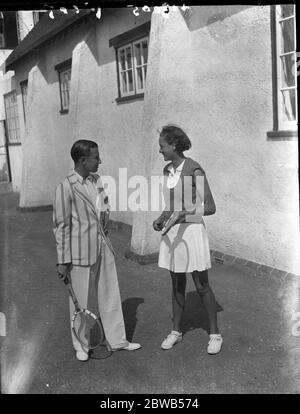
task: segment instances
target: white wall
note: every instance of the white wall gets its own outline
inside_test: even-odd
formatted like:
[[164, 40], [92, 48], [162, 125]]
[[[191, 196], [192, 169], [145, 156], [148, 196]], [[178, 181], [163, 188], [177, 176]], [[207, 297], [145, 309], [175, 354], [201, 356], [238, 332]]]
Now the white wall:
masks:
[[34, 26], [33, 15], [33, 11], [27, 10], [25, 11], [19, 11], [17, 12], [17, 16], [19, 28], [19, 34], [21, 42], [25, 37], [26, 37], [29, 32]]
[[[54, 66], [72, 57], [72, 52], [75, 47], [85, 36], [87, 31], [85, 26], [75, 26], [69, 35], [61, 35], [57, 41], [43, 48], [36, 54], [20, 61], [15, 69], [17, 86], [23, 80], [28, 79], [27, 113], [27, 121], [23, 133], [24, 166], [22, 176], [22, 184], [20, 202], [20, 207], [29, 207], [52, 204], [54, 190], [59, 181], [63, 179], [72, 167], [70, 155], [70, 149], [74, 139], [74, 126], [71, 121], [70, 114], [61, 114], [58, 74]], [[18, 90], [21, 99], [20, 86]]]
[[[118, 178], [120, 168], [127, 168], [128, 177], [138, 174], [148, 176], [161, 174], [164, 163], [158, 152], [158, 128], [169, 122], [179, 123], [191, 137], [193, 148], [185, 154], [200, 162], [207, 174], [217, 205], [217, 214], [205, 219], [212, 248], [250, 260], [295, 273], [299, 273], [298, 249], [297, 162], [297, 145], [295, 141], [268, 141], [266, 134], [272, 127], [272, 92], [270, 14], [269, 6], [198, 6], [192, 8], [192, 14], [184, 19], [181, 13], [173, 11], [168, 19], [154, 13], [152, 17], [146, 94], [144, 99], [117, 104], [117, 75], [114, 48], [109, 48], [109, 39], [145, 22], [151, 17], [146, 13], [136, 17], [127, 9], [109, 11], [93, 24], [79, 26], [42, 49], [35, 58], [29, 58], [16, 68], [17, 85], [30, 70], [28, 94], [29, 113], [24, 143], [24, 159], [23, 180], [20, 205], [24, 207], [51, 204], [54, 188], [72, 166], [69, 151], [73, 141], [82, 138], [98, 141], [103, 162], [100, 172]], [[120, 212], [111, 214], [113, 219], [133, 224], [132, 250], [140, 255], [158, 251], [159, 235], [152, 230], [152, 221], [159, 213], [139, 213]], [[70, 111], [68, 115], [60, 115], [59, 85], [54, 66], [73, 56]]]
[[[132, 10], [120, 9], [105, 11], [100, 21], [95, 17], [93, 21], [82, 25], [63, 35], [56, 41], [40, 50], [37, 57], [22, 59], [16, 68], [17, 83], [25, 79], [29, 71], [34, 67], [29, 77], [27, 127], [24, 139], [24, 166], [20, 205], [24, 207], [51, 204], [55, 187], [64, 177], [72, 167], [70, 149], [73, 142], [78, 139], [91, 139], [98, 143], [103, 164], [100, 168], [101, 174], [114, 176], [118, 186], [119, 168], [128, 168], [128, 176], [136, 174], [141, 163], [141, 130], [143, 99], [119, 104], [115, 101], [118, 96], [117, 74], [114, 48], [109, 48], [109, 39], [146, 22], [150, 17], [148, 13], [138, 18], [133, 15]], [[70, 108], [68, 115], [60, 115], [59, 87], [55, 65], [73, 56], [72, 66]], [[133, 222], [129, 212], [112, 213], [113, 219], [129, 223]]]
[[[272, 129], [272, 91], [270, 13], [269, 6], [226, 6], [224, 15], [220, 6], [192, 7], [192, 13], [187, 25], [180, 13], [171, 13], [169, 20], [153, 15], [152, 24], [151, 53], [149, 60], [146, 97], [144, 107], [144, 126], [143, 143], [145, 147], [146, 161], [150, 166], [149, 174], [158, 174], [163, 165], [159, 155], [156, 128], [168, 122], [175, 122], [183, 126], [191, 139], [193, 148], [185, 154], [195, 159], [205, 168], [217, 206], [217, 214], [205, 219], [212, 248], [230, 254], [295, 273], [299, 273], [299, 230], [297, 154], [297, 141], [268, 141], [266, 133]], [[132, 250], [140, 254], [148, 254], [158, 250], [159, 236], [152, 231], [151, 220], [158, 215], [141, 213], [135, 216], [132, 240]]]
[[0, 78], [1, 80], [5, 72], [5, 61], [9, 55], [12, 51], [12, 49], [0, 49]]
[[[132, 10], [123, 8], [115, 11], [105, 19], [98, 21], [96, 33], [97, 37], [97, 47], [99, 59], [98, 83], [99, 103], [99, 110], [97, 120], [97, 125], [101, 151], [103, 158], [103, 165], [101, 168], [104, 174], [110, 175], [116, 179], [117, 189], [119, 185], [119, 168], [127, 168], [128, 179], [132, 176], [140, 173], [144, 162], [143, 155], [142, 135], [143, 127], [142, 123], [143, 119], [143, 113], [144, 99], [119, 103], [114, 100], [118, 97], [118, 91], [116, 61], [115, 50], [113, 47], [108, 48], [110, 39], [150, 20], [150, 13], [144, 13], [139, 16], [134, 16]], [[132, 223], [132, 214], [130, 211], [120, 212], [112, 213], [112, 218], [130, 224]], [[90, 120], [86, 116], [85, 123]]]

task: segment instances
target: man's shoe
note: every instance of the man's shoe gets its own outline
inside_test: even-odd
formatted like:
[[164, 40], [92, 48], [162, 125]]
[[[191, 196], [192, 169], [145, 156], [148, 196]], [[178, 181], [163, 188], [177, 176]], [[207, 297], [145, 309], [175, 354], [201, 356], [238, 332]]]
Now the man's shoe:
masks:
[[117, 351], [123, 350], [132, 351], [137, 350], [141, 348], [141, 345], [138, 343], [130, 343], [125, 347], [112, 349], [110, 350], [114, 352]]
[[128, 343], [130, 344], [125, 347], [121, 349], [123, 349], [128, 351], [132, 351], [137, 350], [141, 348], [141, 345], [138, 343]]
[[89, 358], [87, 353], [83, 351], [76, 351], [76, 356], [77, 360], [82, 361], [87, 361]]
[[208, 354], [216, 354], [220, 352], [222, 345], [223, 339], [222, 341], [222, 336], [219, 334], [212, 334], [208, 336], [210, 337], [210, 339], [209, 341], [207, 350]]
[[181, 341], [182, 341], [182, 333], [172, 330], [172, 331], [164, 340], [161, 345], [161, 348], [165, 350], [171, 349], [175, 344]]

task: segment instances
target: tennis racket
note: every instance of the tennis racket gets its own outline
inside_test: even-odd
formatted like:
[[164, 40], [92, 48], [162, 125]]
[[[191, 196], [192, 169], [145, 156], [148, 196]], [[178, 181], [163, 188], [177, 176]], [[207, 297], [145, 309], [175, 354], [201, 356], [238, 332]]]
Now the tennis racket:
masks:
[[[99, 316], [97, 316], [92, 312], [87, 309], [81, 308], [79, 304], [75, 294], [71, 283], [68, 276], [63, 280], [65, 284], [71, 297], [75, 307], [75, 310], [72, 316], [71, 325], [72, 330], [75, 336], [80, 343], [86, 348], [93, 351], [97, 348], [101, 346], [106, 349], [106, 352], [112, 354], [111, 348], [105, 338], [104, 330]], [[101, 351], [103, 352], [98, 352], [99, 358], [94, 359], [100, 359], [105, 358], [105, 351]]]

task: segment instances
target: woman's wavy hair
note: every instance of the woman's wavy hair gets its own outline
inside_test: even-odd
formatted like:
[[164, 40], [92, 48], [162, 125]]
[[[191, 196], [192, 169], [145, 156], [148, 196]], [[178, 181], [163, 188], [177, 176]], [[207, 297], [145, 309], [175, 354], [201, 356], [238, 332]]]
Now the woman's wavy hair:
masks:
[[159, 132], [161, 137], [165, 139], [168, 144], [174, 144], [177, 150], [178, 151], [182, 152], [190, 149], [192, 145], [190, 140], [186, 133], [178, 126], [172, 124], [168, 124], [163, 127], [162, 128]]

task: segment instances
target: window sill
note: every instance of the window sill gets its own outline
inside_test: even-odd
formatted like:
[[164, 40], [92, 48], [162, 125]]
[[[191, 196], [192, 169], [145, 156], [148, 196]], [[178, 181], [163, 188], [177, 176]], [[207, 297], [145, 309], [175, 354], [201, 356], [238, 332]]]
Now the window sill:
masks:
[[59, 113], [63, 115], [64, 114], [68, 114], [69, 110], [67, 109], [65, 109], [63, 110], [58, 111], [61, 112]]
[[23, 144], [20, 142], [10, 142], [9, 141], [8, 146], [20, 146]]
[[118, 104], [119, 103], [130, 101], [133, 101], [139, 99], [143, 99], [144, 97], [144, 93], [141, 93], [139, 94], [132, 95], [128, 96], [115, 98], [117, 99], [115, 100]]
[[278, 131], [268, 131], [267, 134], [267, 139], [270, 140], [296, 140], [298, 136], [298, 131], [296, 130], [280, 130]]

